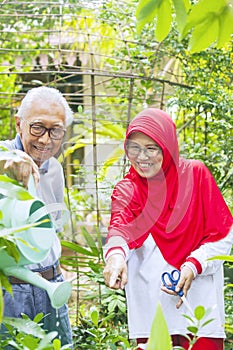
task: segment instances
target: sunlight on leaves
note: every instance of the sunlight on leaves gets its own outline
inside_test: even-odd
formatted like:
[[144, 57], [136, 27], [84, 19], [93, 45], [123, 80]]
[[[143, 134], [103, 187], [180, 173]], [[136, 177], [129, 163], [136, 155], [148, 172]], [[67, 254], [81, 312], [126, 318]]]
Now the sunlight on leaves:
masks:
[[162, 0], [140, 0], [136, 11], [136, 16], [138, 21], [137, 24], [137, 31], [140, 33], [146, 23], [150, 23], [155, 17], [157, 13], [159, 7]]
[[185, 1], [179, 0], [173, 0], [173, 2], [175, 10], [177, 24], [177, 28], [180, 34], [181, 34], [185, 26], [187, 18], [187, 13], [190, 7], [190, 3], [189, 0]]
[[172, 22], [172, 9], [170, 0], [164, 0], [158, 8], [157, 19], [155, 36], [158, 41], [161, 41], [165, 39], [170, 31]]

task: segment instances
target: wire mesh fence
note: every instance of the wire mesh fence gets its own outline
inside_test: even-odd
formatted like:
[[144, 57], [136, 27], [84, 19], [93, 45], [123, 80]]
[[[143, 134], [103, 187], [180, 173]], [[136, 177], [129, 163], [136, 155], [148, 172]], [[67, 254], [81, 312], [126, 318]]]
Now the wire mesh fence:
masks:
[[[174, 64], [174, 57], [153, 39], [153, 33], [148, 32], [146, 37], [138, 37], [135, 27], [136, 23], [135, 16], [136, 2], [121, 1], [2, 1], [0, 11], [0, 33], [1, 37], [0, 58], [0, 73], [3, 78], [0, 93], [1, 124], [6, 126], [5, 120], [9, 126], [8, 137], [14, 134], [13, 117], [20, 101], [29, 88], [43, 84], [56, 87], [64, 94], [75, 114], [75, 121], [63, 146], [63, 161], [69, 198], [75, 222], [79, 221], [83, 223], [87, 212], [92, 215], [93, 225], [104, 226], [103, 219], [109, 212], [109, 202], [112, 186], [115, 180], [124, 173], [126, 164], [123, 158], [122, 146], [125, 129], [135, 113], [145, 106], [152, 105], [163, 108], [171, 95], [174, 84], [182, 86], [182, 75]], [[72, 206], [75, 196], [79, 197], [81, 203], [77, 212], [77, 205]], [[88, 201], [81, 201], [81, 195], [90, 197]], [[118, 159], [110, 161], [118, 153]], [[73, 147], [73, 152], [67, 151]], [[8, 89], [5, 84], [9, 84]]]

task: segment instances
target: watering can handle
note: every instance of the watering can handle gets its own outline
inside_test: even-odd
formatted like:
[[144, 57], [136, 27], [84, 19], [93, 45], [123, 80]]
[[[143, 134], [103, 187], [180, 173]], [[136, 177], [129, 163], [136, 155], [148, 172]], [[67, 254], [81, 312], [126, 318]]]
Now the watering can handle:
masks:
[[[51, 213], [60, 211], [62, 213], [60, 218], [56, 220], [54, 220], [52, 216], [51, 218], [55, 229], [59, 229], [68, 221], [69, 217], [69, 211], [65, 205], [66, 204], [60, 203], [53, 203], [45, 205], [37, 210], [33, 213], [31, 214], [29, 219], [32, 223], [37, 221], [41, 219], [41, 217], [45, 216]], [[33, 197], [37, 197], [37, 194], [34, 179], [32, 175], [31, 174], [29, 179], [28, 186], [28, 191]]]
[[33, 197], [37, 197], [37, 193], [34, 179], [32, 175], [30, 175], [28, 183], [28, 191]]
[[45, 206], [41, 207], [30, 215], [29, 219], [32, 223], [37, 221], [37, 220], [41, 219], [41, 217], [45, 216], [53, 212], [56, 212], [61, 211], [62, 213], [61, 217], [59, 219], [55, 220], [51, 217], [55, 229], [60, 229], [66, 223], [69, 218], [69, 211], [64, 203], [52, 203], [51, 204], [43, 205]]

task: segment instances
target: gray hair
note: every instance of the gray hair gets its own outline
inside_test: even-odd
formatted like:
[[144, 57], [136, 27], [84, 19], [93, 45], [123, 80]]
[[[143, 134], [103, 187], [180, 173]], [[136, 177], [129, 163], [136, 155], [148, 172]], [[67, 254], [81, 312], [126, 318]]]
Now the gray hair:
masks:
[[26, 111], [30, 108], [34, 101], [39, 99], [39, 100], [58, 103], [62, 105], [64, 107], [65, 113], [65, 125], [68, 126], [72, 123], [73, 119], [73, 112], [69, 106], [68, 103], [60, 91], [54, 88], [45, 86], [39, 86], [41, 87], [36, 87], [29, 90], [23, 99], [19, 108], [17, 114], [18, 117], [23, 118]]

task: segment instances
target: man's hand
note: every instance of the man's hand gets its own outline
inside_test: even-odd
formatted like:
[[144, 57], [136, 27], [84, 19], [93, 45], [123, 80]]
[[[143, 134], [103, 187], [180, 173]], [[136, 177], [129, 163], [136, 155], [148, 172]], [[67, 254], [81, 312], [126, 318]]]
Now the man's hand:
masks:
[[121, 254], [116, 253], [109, 257], [109, 258], [104, 269], [104, 274], [105, 284], [111, 288], [114, 289], [120, 289], [118, 288], [124, 289], [125, 286], [127, 282], [127, 265], [124, 258]]
[[13, 150], [15, 151], [3, 152], [0, 157], [0, 173], [8, 175], [11, 178], [17, 181], [22, 183], [25, 188], [28, 188], [28, 183], [31, 173], [34, 179], [36, 187], [37, 186], [40, 178], [38, 167], [29, 155], [22, 151], [18, 150]]

